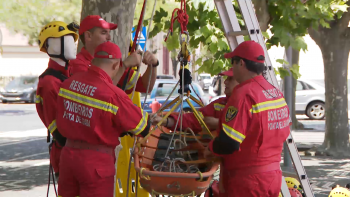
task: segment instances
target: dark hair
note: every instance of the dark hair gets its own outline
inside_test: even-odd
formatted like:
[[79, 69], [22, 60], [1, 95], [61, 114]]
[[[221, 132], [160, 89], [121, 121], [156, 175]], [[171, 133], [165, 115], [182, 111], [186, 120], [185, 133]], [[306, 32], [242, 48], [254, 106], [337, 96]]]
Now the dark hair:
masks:
[[231, 64], [233, 64], [235, 62], [240, 62], [238, 61], [243, 60], [245, 63], [248, 70], [257, 74], [261, 74], [265, 72], [266, 71], [266, 67], [265, 67], [264, 63], [255, 62], [250, 60], [245, 59], [237, 56], [236, 56], [231, 59]]
[[[85, 31], [83, 34], [79, 35], [79, 37], [82, 43], [85, 45], [85, 36], [84, 35]], [[96, 28], [94, 26], [92, 29], [86, 30], [88, 31], [92, 33], [93, 33]]]

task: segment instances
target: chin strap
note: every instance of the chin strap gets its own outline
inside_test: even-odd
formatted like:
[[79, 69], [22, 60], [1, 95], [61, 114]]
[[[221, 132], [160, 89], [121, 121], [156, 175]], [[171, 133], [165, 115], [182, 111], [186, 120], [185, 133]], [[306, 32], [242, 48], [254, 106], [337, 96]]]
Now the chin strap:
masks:
[[[47, 53], [50, 57], [57, 58], [58, 58], [64, 61], [65, 63], [65, 68], [67, 71], [68, 67], [69, 60], [66, 59], [64, 55], [64, 36], [62, 36], [61, 39], [61, 51], [60, 55], [55, 55]], [[48, 45], [47, 46], [48, 48]]]

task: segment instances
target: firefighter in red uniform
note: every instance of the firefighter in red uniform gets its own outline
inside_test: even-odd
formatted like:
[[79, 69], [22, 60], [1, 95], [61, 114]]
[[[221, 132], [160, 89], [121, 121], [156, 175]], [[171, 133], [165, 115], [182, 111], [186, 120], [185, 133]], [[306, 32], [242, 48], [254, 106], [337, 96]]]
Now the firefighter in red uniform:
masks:
[[[58, 185], [58, 194], [63, 197], [70, 197], [81, 196], [83, 197], [94, 196], [112, 197], [114, 188], [115, 160], [114, 149], [120, 143], [118, 139], [122, 133], [129, 132], [137, 136], [143, 136], [147, 135], [151, 124], [148, 118], [148, 114], [138, 107], [134, 105], [128, 96], [119, 88], [113, 85], [112, 79], [118, 72], [124, 62], [121, 61], [122, 55], [118, 46], [110, 42], [104, 42], [96, 48], [91, 68], [86, 72], [77, 73], [65, 81], [61, 86], [59, 93], [58, 101], [57, 124], [58, 128], [67, 139], [66, 145], [62, 150], [60, 167], [61, 173]], [[129, 66], [138, 66], [141, 60], [141, 56], [137, 55], [133, 60]]]
[[280, 169], [280, 163], [283, 144], [290, 132], [290, 120], [288, 107], [281, 92], [267, 81], [262, 74], [265, 68], [264, 63], [264, 51], [260, 45], [253, 41], [244, 41], [234, 51], [225, 55], [226, 58], [230, 58], [236, 78], [240, 84], [235, 87], [232, 93], [235, 97], [230, 97], [220, 119], [219, 135], [215, 139], [211, 141], [205, 152], [207, 158], [218, 156], [222, 157], [223, 162], [221, 166], [222, 173], [220, 179], [223, 183], [224, 191], [220, 191], [220, 196], [232, 196], [257, 197], [264, 196], [278, 197], [281, 186], [282, 177], [282, 173]]
[[[226, 96], [218, 99], [212, 102], [208, 105], [203, 107], [198, 110], [199, 113], [210, 130], [216, 130], [219, 124], [219, 118], [221, 117], [221, 113], [225, 106], [229, 97], [230, 97], [233, 89], [239, 83], [234, 79], [232, 68], [219, 74], [227, 77], [224, 82], [225, 86], [224, 92]], [[196, 133], [201, 132], [202, 128], [199, 122], [193, 113], [186, 113], [183, 115], [182, 126], [183, 129], [190, 128]], [[178, 119], [178, 113], [173, 113], [167, 118], [168, 119], [161, 124], [169, 129], [174, 130], [176, 123]], [[159, 123], [162, 117], [156, 115], [152, 120], [152, 124], [155, 125]], [[180, 129], [180, 126], [178, 124], [177, 129]]]
[[65, 68], [69, 60], [76, 58], [75, 45], [79, 35], [75, 33], [78, 27], [73, 23], [67, 25], [65, 22], [55, 21], [54, 22], [48, 23], [41, 31], [39, 35], [39, 43], [40, 51], [47, 53], [50, 57], [48, 67], [39, 77], [39, 81], [36, 96], [36, 107], [38, 115], [48, 130], [48, 135], [47, 142], [50, 142], [50, 132], [54, 138], [50, 146], [50, 162], [56, 175], [57, 179], [59, 175], [59, 162], [61, 149], [64, 145], [66, 140], [57, 129], [56, 122], [56, 114], [57, 98], [60, 85], [68, 77], [68, 73]]
[[[107, 41], [111, 40], [110, 30], [113, 30], [117, 28], [117, 24], [109, 23], [104, 20], [104, 19], [97, 15], [89, 15], [82, 20], [80, 26], [79, 32], [80, 38], [84, 46], [78, 54], [76, 59], [70, 62], [70, 74], [73, 75], [79, 72], [87, 71], [90, 66], [92, 61], [95, 48], [100, 44]], [[127, 94], [131, 93], [135, 83], [136, 85], [136, 91], [144, 93], [146, 92], [150, 76], [149, 92], [153, 89], [157, 74], [157, 69], [153, 68], [151, 76], [151, 66], [155, 67], [159, 65], [159, 61], [155, 58], [153, 54], [148, 51], [146, 51], [143, 58], [148, 58], [152, 60], [142, 77], [136, 76], [137, 73], [132, 69], [129, 74], [127, 83], [125, 87]], [[112, 79], [115, 85], [122, 87], [127, 71], [125, 71], [123, 75], [115, 78], [117, 79]]]

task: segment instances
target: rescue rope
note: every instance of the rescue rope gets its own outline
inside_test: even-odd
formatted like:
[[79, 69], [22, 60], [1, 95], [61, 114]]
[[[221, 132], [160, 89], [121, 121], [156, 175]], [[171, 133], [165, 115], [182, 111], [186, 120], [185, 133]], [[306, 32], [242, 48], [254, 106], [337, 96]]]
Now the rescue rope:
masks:
[[[129, 50], [130, 54], [135, 51], [137, 38], [138, 38], [139, 32], [142, 25], [145, 11], [146, 1], [148, 0], [144, 0], [144, 1], [140, 16], [136, 30], [134, 39], [133, 44], [131, 47], [130, 52]], [[132, 68], [129, 68], [125, 78], [124, 79], [122, 86], [122, 90], [125, 91], [126, 86], [130, 73], [130, 72]]]
[[[170, 28], [165, 39], [165, 43], [170, 33], [172, 36], [173, 30], [173, 24], [176, 19], [180, 24], [181, 31], [180, 34], [183, 34], [185, 30], [186, 32], [187, 30], [187, 25], [189, 20], [189, 16], [187, 15], [186, 8], [186, 0], [181, 0], [181, 6], [179, 10], [179, 8], [175, 8], [172, 14], [171, 22], [170, 24]], [[177, 15], [174, 19], [174, 15], [176, 11], [177, 13]]]
[[[147, 35], [146, 37], [144, 49], [146, 49], [147, 45], [147, 40], [149, 36], [149, 34], [150, 28], [152, 23], [155, 10], [156, 6], [156, 4], [157, 0], [155, 0], [150, 21], [147, 31]], [[135, 81], [133, 89], [132, 94], [131, 100], [133, 100], [134, 94], [136, 87], [136, 83]], [[140, 67], [142, 63], [142, 61], [141, 61], [139, 67], [138, 66], [136, 76], [139, 76], [140, 72]], [[144, 56], [144, 53], [142, 53], [141, 56], [141, 60], [142, 60]], [[149, 90], [149, 85], [150, 85], [148, 82], [147, 89], [148, 90]], [[151, 64], [151, 73], [153, 68], [153, 67]], [[150, 82], [151, 75], [150, 74], [149, 81]], [[147, 93], [145, 97], [147, 97], [148, 91]], [[146, 1], [148, 0], [144, 0]]]
[[198, 173], [198, 171], [200, 171], [197, 166], [193, 165], [188, 165], [184, 164], [185, 160], [182, 158], [178, 158], [170, 159], [168, 156], [163, 163], [154, 165], [153, 168], [155, 171], [164, 172], [183, 173]]
[[[152, 22], [156, 5], [157, 0], [154, 0], [154, 4], [150, 21], [149, 26], [147, 30], [147, 35], [146, 37], [144, 49], [146, 49], [147, 44], [147, 40], [149, 36], [149, 32]], [[131, 161], [133, 156], [134, 155], [130, 154], [128, 169], [127, 187], [126, 196], [128, 197], [129, 193], [130, 171], [131, 173]], [[151, 65], [150, 75], [146, 91], [148, 91], [146, 93], [145, 100], [143, 104], [142, 109], [144, 109], [145, 104], [147, 97], [149, 89], [151, 78], [153, 70], [153, 66]], [[139, 25], [138, 26], [143, 23], [144, 14], [145, 12], [144, 8], [145, 8], [147, 3], [146, 1], [148, 0], [144, 0], [144, 2], [142, 10], [142, 19], [143, 20], [139, 20]], [[140, 67], [142, 63], [142, 58], [143, 60], [144, 53], [142, 53], [141, 57], [141, 61], [139, 67], [137, 68], [137, 72], [135, 77], [138, 77], [140, 72]], [[133, 153], [135, 149], [137, 138], [135, 135], [133, 144], [132, 153]], [[131, 100], [133, 100], [134, 95], [136, 87], [136, 82], [132, 85], [134, 85], [132, 93]], [[138, 36], [135, 35], [132, 50], [135, 48], [134, 46]], [[136, 192], [136, 197], [137, 197], [137, 191], [138, 187], [135, 188]], [[142, 21], [142, 23], [140, 23], [140, 21]]]

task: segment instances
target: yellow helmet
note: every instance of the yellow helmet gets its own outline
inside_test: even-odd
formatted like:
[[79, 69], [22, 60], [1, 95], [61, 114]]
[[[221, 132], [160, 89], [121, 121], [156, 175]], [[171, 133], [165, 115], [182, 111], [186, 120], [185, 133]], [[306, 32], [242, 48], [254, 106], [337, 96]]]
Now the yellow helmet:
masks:
[[78, 39], [78, 35], [76, 32], [79, 28], [80, 27], [76, 24], [75, 23], [71, 23], [68, 25], [64, 22], [58, 21], [54, 21], [49, 23], [43, 27], [39, 34], [39, 38], [38, 42], [40, 49], [40, 51], [45, 52], [47, 52], [45, 47], [44, 46], [45, 43], [47, 39], [51, 37], [54, 38], [58, 38], [67, 35], [72, 34], [76, 42]]
[[332, 189], [328, 197], [350, 197], [350, 192], [347, 188], [341, 187], [338, 185]]
[[299, 189], [300, 187], [300, 183], [297, 179], [290, 177], [286, 177], [285, 180], [287, 184], [288, 188], [293, 188], [291, 189], [295, 188], [293, 189]]

